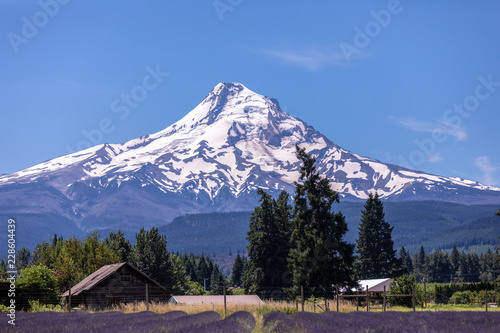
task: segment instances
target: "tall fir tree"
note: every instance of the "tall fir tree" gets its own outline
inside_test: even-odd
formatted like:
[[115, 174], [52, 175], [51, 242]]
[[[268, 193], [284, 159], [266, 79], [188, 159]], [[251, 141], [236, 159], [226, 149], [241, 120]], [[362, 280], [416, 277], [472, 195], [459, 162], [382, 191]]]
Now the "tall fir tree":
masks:
[[413, 271], [413, 267], [412, 260], [408, 251], [403, 246], [400, 250], [399, 255], [402, 261], [402, 268], [405, 269], [406, 269], [406, 274], [411, 275]]
[[333, 286], [338, 284], [343, 287], [354, 286], [353, 265], [353, 256], [354, 246], [345, 242], [344, 237], [348, 229], [344, 216], [340, 212], [334, 213], [332, 204], [340, 202], [338, 193], [332, 190], [328, 179], [321, 177], [315, 166], [315, 159], [308, 154], [305, 149], [296, 145], [297, 157], [302, 162], [299, 182], [295, 183], [296, 188], [292, 221], [293, 229], [291, 237], [291, 248], [289, 256], [289, 264], [292, 275], [293, 286], [289, 290], [292, 295], [298, 295], [301, 286], [306, 287], [306, 293], [324, 294], [333, 291]]
[[374, 195], [370, 193], [362, 212], [361, 222], [357, 242], [357, 249], [358, 255], [356, 259], [355, 269], [358, 277], [362, 279], [370, 279], [388, 277], [396, 277], [402, 273], [401, 266], [402, 260], [396, 257], [396, 251], [393, 247], [392, 232], [393, 228], [389, 223], [385, 222], [385, 215], [382, 202], [379, 198], [378, 193]]
[[458, 269], [459, 271], [460, 261], [460, 254], [455, 244], [454, 244], [451, 252], [450, 261], [451, 266], [452, 274], [457, 274]]
[[32, 257], [31, 255], [31, 251], [27, 248], [23, 246], [17, 253], [16, 258], [16, 265], [17, 271], [19, 271], [24, 268], [30, 266]]
[[240, 286], [242, 282], [242, 278], [244, 271], [244, 266], [245, 262], [244, 257], [240, 256], [240, 254], [237, 254], [237, 255], [234, 262], [231, 274], [231, 282], [233, 286]]
[[[500, 255], [498, 255], [496, 259], [496, 260], [500, 265]], [[499, 211], [495, 214], [498, 216], [500, 216], [500, 208]], [[496, 249], [499, 250], [500, 250], [500, 246]], [[499, 240], [500, 242], [500, 238], [499, 236]]]
[[149, 230], [142, 228], [136, 235], [136, 242], [131, 253], [131, 263], [140, 270], [161, 284], [168, 289], [178, 293], [183, 292], [182, 287], [182, 282], [186, 279], [184, 267], [179, 264], [179, 260], [174, 257], [170, 257], [176, 255], [168, 253], [167, 246], [166, 236], [159, 233], [158, 227], [154, 227]]
[[421, 245], [419, 253], [414, 255], [413, 261], [415, 262], [413, 263], [414, 269], [414, 274], [416, 278], [417, 282], [422, 282], [425, 276], [426, 278], [428, 274], [427, 267], [427, 256], [424, 249], [423, 245]]
[[258, 189], [257, 193], [260, 197], [260, 206], [256, 207], [251, 215], [250, 222], [250, 228], [247, 238], [249, 242], [248, 249], [248, 260], [245, 264], [245, 271], [242, 280], [246, 293], [257, 293], [265, 298], [275, 294], [274, 289], [283, 287], [287, 285], [288, 270], [287, 259], [290, 235], [289, 219], [291, 207], [288, 203], [288, 195], [284, 190], [279, 196], [277, 201], [262, 189]]

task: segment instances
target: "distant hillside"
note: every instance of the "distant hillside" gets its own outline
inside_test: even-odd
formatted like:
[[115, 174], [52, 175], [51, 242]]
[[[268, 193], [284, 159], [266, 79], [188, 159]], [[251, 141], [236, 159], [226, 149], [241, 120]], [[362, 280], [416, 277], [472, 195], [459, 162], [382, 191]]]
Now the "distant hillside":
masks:
[[246, 239], [249, 223], [249, 212], [234, 212], [232, 213], [219, 213], [197, 214], [187, 215], [175, 218], [170, 224], [160, 227], [160, 232], [164, 233], [167, 237], [167, 246], [170, 251], [183, 253], [185, 252], [199, 254], [203, 253], [212, 256], [215, 254], [229, 254], [230, 251], [236, 253], [237, 251], [246, 252], [247, 243]]
[[[455, 243], [461, 251], [478, 253], [497, 248], [500, 234], [500, 217], [494, 215], [498, 210], [498, 206], [482, 205], [470, 206], [445, 202], [429, 201], [421, 202], [384, 202], [386, 221], [394, 226], [393, 237], [396, 250], [403, 246], [412, 253], [416, 253], [422, 244], [428, 252], [435, 250], [450, 250]], [[191, 214], [179, 217], [169, 224], [160, 226], [160, 231], [166, 235], [169, 251], [211, 255], [246, 253], [247, 240], [250, 212], [232, 212], [224, 213]], [[35, 214], [18, 214], [16, 218], [16, 246], [19, 250], [23, 245], [31, 249], [43, 240], [48, 241], [54, 233], [65, 238], [73, 236], [84, 237], [87, 233], [79, 229], [69, 220], [55, 214], [48, 217]], [[358, 230], [363, 202], [342, 202], [334, 207], [335, 211], [341, 211], [346, 218], [349, 228], [346, 238], [348, 242], [354, 243], [358, 235]], [[125, 236], [134, 244], [136, 231], [125, 230]], [[100, 229], [101, 237], [105, 238], [111, 230], [116, 231], [121, 227], [110, 229]], [[7, 234], [0, 235], [0, 244], [7, 244]], [[0, 218], [4, 222], [6, 231], [7, 220], [12, 216], [3, 214]], [[146, 224], [150, 221], [142, 221]]]
[[[498, 245], [498, 237], [500, 233], [500, 219], [494, 215], [498, 210], [498, 206], [481, 205], [469, 206], [451, 203], [432, 201], [420, 202], [388, 202], [384, 203], [387, 222], [394, 226], [393, 237], [396, 250], [403, 246], [412, 253], [416, 253], [422, 243], [427, 251], [452, 249], [454, 243], [467, 252], [486, 251], [488, 247], [492, 249]], [[185, 215], [176, 219], [171, 223], [159, 229], [167, 235], [168, 247], [170, 251], [201, 253], [210, 255], [246, 252], [246, 234], [248, 230], [250, 212], [240, 212], [236, 213], [217, 213]], [[358, 229], [363, 203], [342, 202], [333, 209], [340, 210], [346, 218], [349, 228], [346, 238], [348, 242], [354, 243], [358, 235]]]

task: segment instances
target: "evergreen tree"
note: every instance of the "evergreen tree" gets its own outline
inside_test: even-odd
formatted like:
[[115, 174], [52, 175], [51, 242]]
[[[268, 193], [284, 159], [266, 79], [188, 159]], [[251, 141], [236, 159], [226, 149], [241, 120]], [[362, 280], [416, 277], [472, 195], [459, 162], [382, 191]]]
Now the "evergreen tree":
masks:
[[413, 262], [414, 270], [414, 274], [416, 278], [417, 282], [422, 282], [423, 278], [427, 276], [427, 266], [426, 264], [427, 260], [427, 256], [424, 249], [423, 245], [421, 245], [419, 253], [414, 255]]
[[238, 254], [237, 255], [233, 265], [231, 276], [231, 281], [233, 286], [240, 286], [242, 282], [242, 277], [244, 269], [244, 258]]
[[457, 274], [459, 268], [460, 262], [460, 254], [455, 244], [454, 243], [450, 258], [450, 262], [451, 266], [452, 274]]
[[412, 260], [408, 251], [403, 246], [400, 250], [399, 254], [402, 262], [402, 265], [403, 269], [406, 269], [406, 274], [412, 274], [413, 270], [413, 267]]
[[24, 246], [17, 252], [16, 259], [16, 267], [18, 272], [22, 269], [27, 267], [30, 266], [31, 262], [31, 251], [25, 247]]
[[359, 229], [359, 235], [357, 241], [357, 251], [359, 254], [356, 260], [356, 274], [362, 279], [370, 279], [388, 277], [394, 277], [401, 274], [401, 259], [396, 258], [396, 252], [393, 248], [392, 232], [393, 228], [385, 220], [385, 214], [383, 210], [383, 204], [379, 198], [378, 193], [374, 195], [370, 193], [362, 212], [361, 223]]
[[[342, 240], [348, 229], [344, 216], [340, 213], [335, 213], [332, 209], [333, 204], [339, 202], [339, 194], [332, 190], [328, 179], [320, 176], [315, 167], [315, 158], [311, 157], [304, 149], [296, 146], [298, 159], [302, 162], [299, 182], [294, 183], [296, 187], [292, 222], [293, 228], [291, 239], [292, 243], [289, 258], [289, 264], [293, 279], [293, 286], [289, 289], [292, 294], [299, 295], [300, 286], [315, 288], [315, 293], [323, 294], [332, 290], [333, 286], [337, 284], [343, 287], [355, 285], [352, 267], [354, 246]], [[306, 292], [312, 289], [306, 288]]]
[[[204, 282], [205, 277], [206, 278], [210, 278], [211, 273], [208, 268], [208, 266], [205, 260], [205, 258], [203, 255], [198, 262], [197, 269], [197, 277], [196, 281], [200, 282], [203, 286]], [[206, 281], [205, 284], [206, 286]]]
[[435, 251], [428, 256], [427, 272], [428, 274], [428, 281], [439, 282], [444, 282], [448, 281], [451, 274], [451, 264], [447, 254], [440, 251]]
[[1, 260], [0, 263], [0, 281], [3, 281], [6, 277], [7, 268], [6, 265], [7, 265], [5, 261], [3, 260]]
[[211, 294], [214, 295], [223, 295], [224, 289], [224, 285], [226, 288], [226, 294], [228, 294], [227, 290], [228, 286], [228, 282], [224, 275], [219, 269], [217, 266], [214, 266], [214, 269], [211, 276]]
[[120, 262], [128, 262], [132, 248], [130, 241], [124, 237], [124, 233], [120, 230], [116, 232], [109, 232], [109, 236], [105, 237], [104, 242], [109, 248], [116, 252], [119, 257]]
[[[496, 259], [497, 263], [500, 263], [500, 255], [498, 255]], [[499, 211], [495, 214], [498, 216], [500, 216], [500, 208]], [[499, 250], [500, 250], [500, 246], [496, 249]], [[499, 240], [500, 242], [500, 238], [499, 236]]]
[[159, 233], [158, 228], [154, 227], [146, 231], [143, 227], [136, 235], [136, 243], [133, 248], [131, 255], [131, 260], [132, 264], [141, 271], [167, 288], [173, 291], [179, 284], [179, 274], [175, 271], [172, 258], [170, 258], [171, 254], [167, 250], [167, 245], [166, 236]]
[[288, 203], [288, 194], [283, 191], [276, 202], [274, 199], [262, 189], [258, 189], [257, 193], [260, 197], [260, 206], [256, 207], [251, 215], [250, 221], [250, 228], [247, 238], [249, 242], [248, 249], [248, 260], [245, 265], [245, 271], [243, 279], [243, 285], [246, 292], [257, 293], [265, 298], [272, 293], [274, 288], [280, 288], [286, 286], [288, 282], [288, 269], [287, 258], [289, 247], [290, 228], [289, 226], [290, 206]]

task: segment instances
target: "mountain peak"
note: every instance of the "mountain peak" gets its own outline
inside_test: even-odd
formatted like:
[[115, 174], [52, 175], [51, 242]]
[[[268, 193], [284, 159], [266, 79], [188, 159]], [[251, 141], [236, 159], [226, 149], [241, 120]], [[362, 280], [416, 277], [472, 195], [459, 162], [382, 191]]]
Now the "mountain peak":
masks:
[[162, 132], [162, 134], [171, 134], [179, 131], [184, 132], [209, 126], [219, 121], [232, 122], [248, 122], [257, 123], [262, 122], [267, 123], [269, 119], [287, 117], [285, 113], [280, 109], [278, 102], [274, 99], [255, 93], [240, 83], [223, 82], [216, 85], [197, 107], [196, 107], [179, 121]]
[[251, 91], [242, 84], [237, 82], [222, 82], [218, 84], [212, 89], [211, 94], [215, 94], [218, 95], [226, 93], [228, 93], [232, 95], [236, 95], [241, 92], [245, 90]]

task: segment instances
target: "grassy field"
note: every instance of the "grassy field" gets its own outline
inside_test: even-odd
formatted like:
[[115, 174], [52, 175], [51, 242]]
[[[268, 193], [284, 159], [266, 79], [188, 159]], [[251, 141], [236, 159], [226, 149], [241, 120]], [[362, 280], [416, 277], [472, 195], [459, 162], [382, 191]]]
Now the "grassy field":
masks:
[[[226, 316], [239, 311], [246, 311], [252, 313], [258, 322], [266, 314], [270, 312], [277, 311], [283, 312], [287, 314], [292, 314], [301, 310], [301, 304], [288, 301], [264, 301], [260, 306], [252, 305], [227, 305]], [[162, 303], [153, 303], [149, 305], [149, 311], [155, 312], [160, 314], [175, 311], [183, 311], [189, 314], [194, 314], [207, 311], [213, 311], [217, 312], [224, 318], [224, 305], [218, 305], [207, 304], [199, 305], [193, 305]], [[416, 307], [415, 311], [471, 311], [478, 312], [485, 311], [485, 306], [454, 305], [428, 304], [424, 309], [422, 306]], [[145, 302], [134, 302], [136, 303], [123, 304], [113, 307], [110, 311], [120, 311], [126, 313], [132, 313], [146, 311], [147, 308]], [[306, 302], [304, 307], [304, 311], [309, 312], [321, 313], [325, 312], [324, 300], [315, 304]], [[357, 309], [354, 303], [346, 301], [339, 301], [339, 312], [355, 312]], [[388, 306], [386, 311], [409, 312], [413, 311], [412, 308], [397, 306], [392, 307]], [[328, 304], [329, 311], [336, 311], [336, 302], [329, 299]], [[383, 312], [382, 306], [370, 306], [370, 312]], [[500, 308], [496, 307], [489, 307], [488, 312], [500, 312]], [[357, 310], [366, 312], [366, 307], [360, 307]]]

